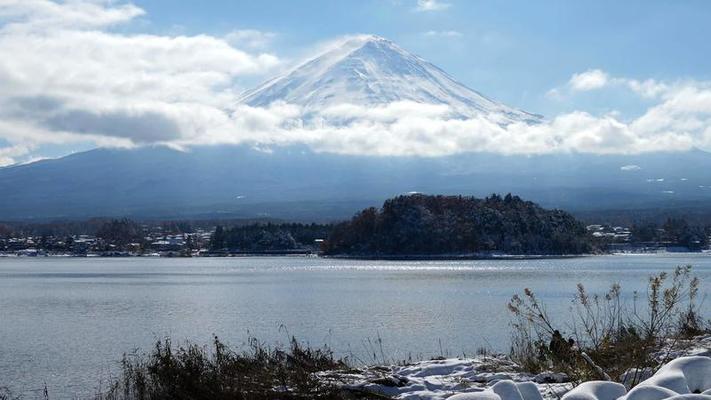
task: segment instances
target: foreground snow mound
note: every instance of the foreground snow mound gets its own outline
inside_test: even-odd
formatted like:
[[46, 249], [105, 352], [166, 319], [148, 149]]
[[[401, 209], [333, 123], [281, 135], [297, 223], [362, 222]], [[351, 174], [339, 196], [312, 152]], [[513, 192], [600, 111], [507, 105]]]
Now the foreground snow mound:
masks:
[[578, 386], [563, 396], [563, 400], [697, 400], [711, 400], [711, 358], [702, 356], [691, 356], [677, 358], [662, 367], [650, 378], [642, 382], [627, 393], [625, 386], [617, 383], [601, 381], [586, 382]]
[[490, 391], [479, 391], [481, 392], [464, 393], [456, 394], [448, 398], [448, 400], [502, 400], [499, 396], [494, 393]]
[[503, 400], [543, 400], [538, 388], [536, 385], [530, 382], [524, 382], [516, 383], [510, 380], [504, 380], [498, 382], [491, 387], [491, 390], [499, 396]]
[[615, 400], [625, 395], [626, 389], [624, 385], [617, 383], [605, 381], [589, 381], [581, 384], [563, 396], [562, 400]]
[[[657, 371], [652, 377], [642, 382], [628, 393], [623, 400], [652, 400], [688, 398], [711, 400], [711, 358], [703, 356], [679, 357], [670, 362]], [[694, 395], [692, 396], [679, 396], [681, 395]]]
[[448, 398], [448, 400], [543, 400], [538, 388], [535, 384], [528, 382], [517, 383], [510, 380], [503, 380], [496, 383], [489, 389], [478, 392], [457, 394]]

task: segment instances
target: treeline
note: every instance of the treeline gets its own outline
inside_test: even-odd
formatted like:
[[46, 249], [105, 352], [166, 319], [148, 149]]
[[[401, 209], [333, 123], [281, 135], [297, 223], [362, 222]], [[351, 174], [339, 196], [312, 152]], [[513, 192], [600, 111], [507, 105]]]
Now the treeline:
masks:
[[44, 236], [61, 237], [77, 235], [89, 235], [96, 236], [102, 233], [108, 234], [112, 230], [121, 230], [116, 233], [126, 233], [129, 226], [136, 227], [130, 229], [153, 230], [159, 230], [173, 234], [194, 232], [196, 225], [190, 221], [138, 221], [127, 218], [93, 218], [88, 220], [74, 221], [57, 221], [36, 223], [24, 222], [10, 222], [0, 223], [0, 237], [9, 237], [13, 236], [22, 237], [32, 236], [39, 237]]
[[159, 231], [168, 234], [194, 233], [198, 230], [212, 230], [216, 225], [231, 226], [239, 226], [257, 224], [276, 223], [277, 221], [264, 218], [219, 220], [213, 219], [179, 220], [163, 220], [120, 218], [92, 218], [85, 220], [64, 220], [37, 222], [12, 221], [0, 222], [0, 238], [14, 237], [26, 237], [30, 236], [37, 237], [45, 236], [62, 237], [77, 235], [88, 235], [97, 236], [101, 230], [105, 232], [113, 228], [124, 229], [126, 223], [137, 226], [146, 231]]
[[140, 243], [144, 242], [146, 234], [148, 233], [146, 229], [137, 223], [129, 219], [118, 219], [105, 222], [97, 231], [96, 236], [107, 243], [122, 247], [127, 245], [130, 243]]
[[630, 242], [635, 243], [653, 243], [664, 244], [688, 248], [689, 250], [696, 251], [707, 248], [709, 244], [709, 235], [711, 235], [711, 226], [706, 226], [690, 224], [685, 218], [668, 218], [664, 224], [659, 224], [652, 222], [634, 224], [631, 229]]
[[592, 251], [590, 238], [586, 231], [585, 226], [569, 214], [560, 210], [546, 210], [533, 203], [509, 194], [503, 197], [495, 195], [482, 199], [459, 196], [436, 196], [422, 195], [400, 196], [386, 201], [381, 209], [369, 208], [360, 212], [352, 220], [336, 225], [324, 247], [324, 253], [334, 255], [415, 255], [466, 254], [496, 252], [511, 254], [582, 254]]
[[228, 227], [218, 225], [210, 240], [210, 250], [214, 251], [247, 252], [257, 252], [308, 249], [319, 250], [316, 240], [327, 238], [332, 229], [332, 225], [291, 223], [277, 224], [268, 223], [264, 224], [257, 223], [249, 225]]
[[6, 222], [0, 223], [0, 238], [33, 236], [38, 237], [44, 236], [63, 237], [74, 235], [95, 235], [100, 228], [111, 219], [97, 218], [79, 221], [62, 221], [40, 222]]
[[638, 225], [652, 223], [661, 226], [671, 219], [683, 219], [687, 221], [692, 221], [692, 225], [705, 226], [703, 227], [711, 226], [711, 202], [701, 202], [693, 204], [680, 204], [673, 207], [665, 208], [635, 209], [609, 210], [591, 210], [583, 211], [577, 210], [572, 214], [587, 224], [598, 224], [630, 227], [636, 224]]

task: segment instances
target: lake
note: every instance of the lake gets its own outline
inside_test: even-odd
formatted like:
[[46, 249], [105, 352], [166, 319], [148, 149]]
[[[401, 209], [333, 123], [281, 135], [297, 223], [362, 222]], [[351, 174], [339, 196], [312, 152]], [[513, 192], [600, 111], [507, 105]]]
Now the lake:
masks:
[[[583, 282], [590, 291], [604, 292], [612, 282], [619, 282], [629, 299], [633, 290], [644, 290], [647, 276], [684, 264], [694, 265], [696, 275], [702, 278], [702, 294], [707, 294], [711, 285], [711, 254], [659, 254], [582, 257], [569, 259], [446, 261], [368, 261], [291, 257], [169, 259], [151, 258], [0, 258], [0, 384], [29, 399], [39, 397], [45, 381], [51, 398], [91, 395], [115, 368], [123, 353], [139, 348], [148, 349], [156, 340], [168, 336], [177, 341], [188, 339], [200, 343], [209, 343], [214, 335], [238, 349], [250, 335], [271, 344], [287, 342], [290, 335], [316, 346], [327, 344], [338, 353], [366, 363], [389, 361], [445, 355], [473, 355], [479, 347], [506, 352], [509, 336], [507, 301], [526, 286], [532, 289], [562, 321], [568, 313], [577, 282]], [[383, 352], [376, 343], [382, 339]]]

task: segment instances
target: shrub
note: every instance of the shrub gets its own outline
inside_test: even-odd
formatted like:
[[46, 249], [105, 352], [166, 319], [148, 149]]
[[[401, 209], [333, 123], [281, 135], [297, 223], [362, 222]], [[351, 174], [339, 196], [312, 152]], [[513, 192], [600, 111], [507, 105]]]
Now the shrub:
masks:
[[[654, 356], [667, 339], [687, 338], [706, 331], [695, 302], [700, 284], [698, 278], [692, 276], [691, 266], [676, 267], [672, 274], [662, 273], [650, 277], [645, 297], [635, 292], [630, 308], [621, 301], [622, 287], [614, 283], [607, 292], [601, 295], [588, 293], [583, 284], [578, 284], [573, 301], [572, 318], [566, 326], [568, 331], [556, 326], [547, 313], [543, 304], [530, 289], [525, 289], [523, 296], [514, 295], [507, 306], [514, 317], [511, 356], [524, 368], [534, 373], [549, 369], [567, 373], [574, 381], [620, 377], [629, 369], [657, 368], [660, 362]], [[571, 339], [565, 340], [561, 332], [568, 333]], [[634, 378], [626, 383], [633, 385], [637, 383]]]
[[287, 350], [266, 347], [255, 339], [250, 339], [248, 350], [240, 353], [232, 350], [215, 337], [211, 351], [204, 347], [189, 343], [176, 349], [169, 339], [157, 342], [151, 353], [125, 355], [122, 361], [122, 368], [118, 378], [111, 383], [108, 391], [97, 395], [97, 400], [161, 400], [176, 399], [195, 400], [248, 399], [252, 400], [329, 399], [340, 399], [342, 395], [336, 386], [326, 383], [315, 374], [322, 371], [343, 369], [347, 368], [346, 360], [336, 359], [328, 348], [315, 349], [303, 346], [293, 338]]

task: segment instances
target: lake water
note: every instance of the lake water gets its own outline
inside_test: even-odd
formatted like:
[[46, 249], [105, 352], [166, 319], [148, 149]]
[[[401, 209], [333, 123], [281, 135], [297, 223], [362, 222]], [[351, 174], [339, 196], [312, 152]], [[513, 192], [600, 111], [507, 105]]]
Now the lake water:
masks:
[[115, 371], [122, 354], [137, 348], [148, 349], [158, 338], [168, 337], [208, 344], [214, 334], [237, 349], [251, 334], [268, 343], [286, 342], [290, 334], [313, 345], [329, 344], [339, 355], [349, 355], [363, 362], [373, 362], [373, 351], [383, 356], [373, 343], [381, 337], [387, 361], [443, 355], [473, 354], [480, 347], [506, 351], [509, 335], [506, 302], [525, 287], [532, 288], [554, 314], [566, 316], [577, 282], [583, 282], [590, 291], [604, 291], [613, 282], [620, 282], [626, 293], [645, 288], [647, 275], [661, 271], [671, 271], [675, 265], [692, 264], [704, 284], [703, 295], [711, 289], [711, 255], [700, 254], [603, 256], [551, 260], [443, 261], [429, 262], [363, 261], [289, 257], [277, 258], [122, 259], [72, 258], [0, 258], [0, 386], [6, 385], [27, 398], [38, 398], [45, 381], [52, 399], [91, 394], [111, 371]]

